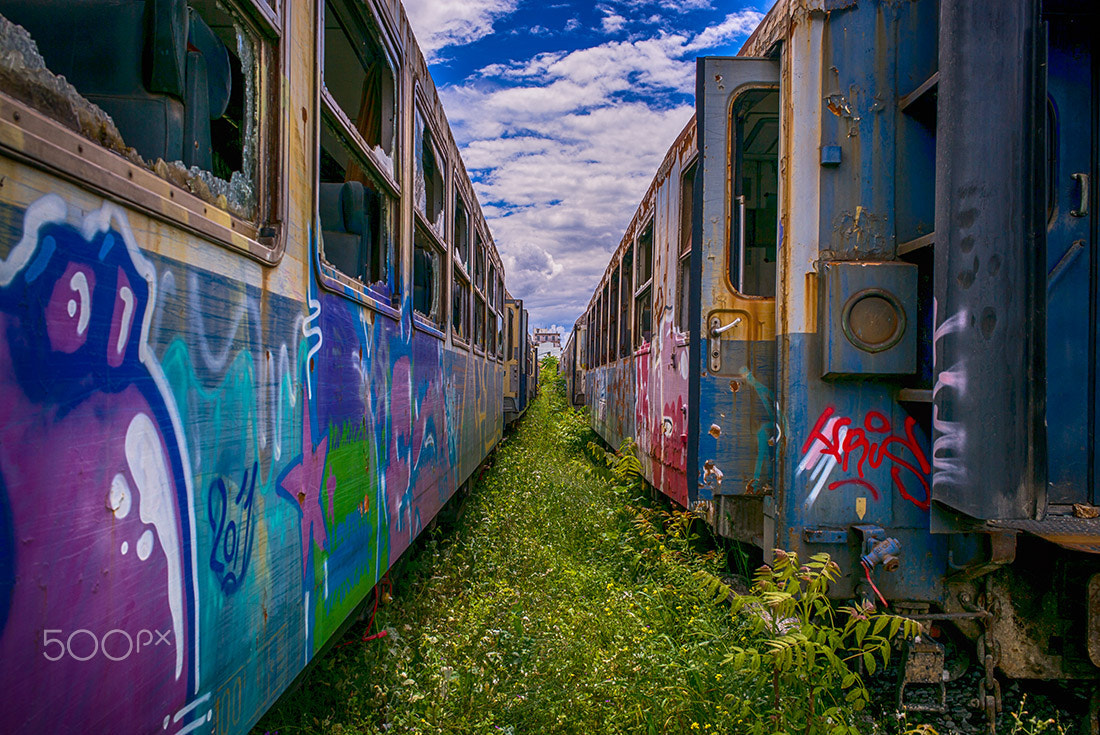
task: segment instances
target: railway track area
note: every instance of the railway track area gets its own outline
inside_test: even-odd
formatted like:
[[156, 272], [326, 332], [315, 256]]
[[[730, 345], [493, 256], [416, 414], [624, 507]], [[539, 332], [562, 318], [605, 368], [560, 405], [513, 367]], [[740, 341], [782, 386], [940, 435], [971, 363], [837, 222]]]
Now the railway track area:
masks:
[[[567, 405], [553, 369], [543, 369], [541, 394], [491, 458], [491, 464], [450, 521], [430, 531], [393, 574], [392, 591], [384, 585], [379, 605], [368, 605], [364, 619], [345, 633], [257, 725], [253, 734], [342, 733], [701, 733], [952, 732], [941, 724], [920, 727], [894, 715], [885, 703], [893, 693], [861, 675], [854, 681], [819, 655], [809, 662], [795, 650], [779, 678], [766, 640], [781, 639], [785, 631], [762, 629], [751, 605], [733, 613], [712, 582], [728, 573], [725, 554], [693, 536], [692, 516], [652, 506], [628, 487], [629, 470], [609, 471], [594, 461], [586, 420]], [[1066, 713], [1043, 711], [1014, 729], [1009, 718], [1000, 732], [1060, 732], [1047, 718], [1066, 724]], [[881, 653], [870, 639], [889, 636], [892, 626], [869, 615], [862, 647], [881, 666]]]

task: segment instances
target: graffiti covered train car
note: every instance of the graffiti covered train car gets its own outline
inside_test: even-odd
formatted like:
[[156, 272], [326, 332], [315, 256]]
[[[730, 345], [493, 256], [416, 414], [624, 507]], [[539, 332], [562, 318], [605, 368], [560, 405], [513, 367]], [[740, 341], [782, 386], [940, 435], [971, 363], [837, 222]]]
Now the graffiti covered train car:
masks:
[[1018, 678], [1097, 678], [1100, 664], [1100, 525], [1097, 515], [1096, 265], [1097, 75], [1094, 8], [1089, 3], [1052, 0], [866, 2], [778, 0], [736, 57], [698, 60], [696, 114], [669, 150], [578, 324], [580, 359], [569, 363], [596, 430], [612, 445], [634, 436], [648, 481], [679, 504], [700, 509], [719, 534], [770, 553], [776, 548], [833, 555], [846, 571], [832, 592], [840, 598], [885, 596], [893, 608], [938, 623], [943, 636], [926, 644], [942, 663], [943, 643], [976, 643], [987, 674], [980, 702], [996, 707], [995, 671]]
[[415, 39], [398, 0], [279, 2], [264, 0], [1, 0], [0, 7], [0, 521], [0, 728], [7, 732], [244, 732], [340, 628], [427, 523], [472, 474], [502, 435], [504, 272]]

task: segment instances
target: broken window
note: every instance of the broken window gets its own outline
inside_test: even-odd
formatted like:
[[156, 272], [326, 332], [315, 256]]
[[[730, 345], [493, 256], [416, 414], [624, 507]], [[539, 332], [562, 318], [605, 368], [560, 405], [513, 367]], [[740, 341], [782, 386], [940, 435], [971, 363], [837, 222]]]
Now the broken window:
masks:
[[468, 329], [470, 302], [470, 283], [456, 271], [454, 279], [452, 295], [452, 327], [453, 335], [456, 339], [464, 341], [469, 339]]
[[618, 335], [619, 331], [619, 322], [621, 317], [620, 300], [620, 286], [619, 275], [620, 267], [616, 266], [612, 272], [610, 283], [609, 327], [608, 331], [609, 349], [609, 358], [613, 361], [617, 359], [619, 351]]
[[734, 207], [729, 266], [730, 283], [738, 292], [748, 295], [774, 297], [776, 292], [776, 265], [778, 222], [778, 171], [779, 95], [775, 89], [757, 89], [742, 93], [732, 106], [735, 165], [732, 169], [741, 173], [733, 182]]
[[416, 209], [425, 219], [430, 228], [443, 237], [444, 184], [442, 164], [442, 158], [436, 146], [432, 132], [425, 123], [423, 114], [418, 107], [414, 117], [414, 139], [413, 143], [414, 161], [414, 198]]
[[680, 184], [679, 252], [677, 270], [677, 286], [678, 300], [676, 317], [678, 328], [685, 333], [689, 331], [690, 296], [690, 262], [692, 238], [694, 198], [694, 185], [696, 169], [696, 162], [692, 164], [681, 177]]
[[475, 287], [480, 290], [485, 289], [485, 253], [479, 233], [475, 229], [475, 235], [474, 239], [475, 245], [475, 254], [474, 279]]
[[633, 275], [634, 263], [632, 246], [628, 246], [622, 260], [621, 269], [622, 278], [619, 321], [619, 342], [618, 351], [620, 357], [625, 357], [630, 354], [632, 346], [632, 331], [631, 306], [633, 299]]
[[371, 295], [392, 306], [399, 302], [395, 245], [396, 192], [392, 191], [394, 116], [392, 67], [375, 31], [360, 12], [341, 2], [325, 2], [322, 112], [324, 116], [320, 134], [318, 211], [321, 228], [322, 251], [325, 261], [346, 276], [365, 285]]
[[495, 298], [497, 326], [496, 335], [496, 352], [498, 357], [504, 359], [504, 321], [503, 317], [505, 309], [504, 304], [505, 291], [502, 277], [497, 273], [496, 278]]
[[454, 212], [452, 219], [454, 230], [453, 238], [455, 257], [468, 272], [469, 266], [469, 219], [466, 206], [463, 197], [456, 193], [455, 197]]
[[477, 347], [484, 351], [486, 342], [485, 302], [481, 295], [475, 293], [474, 304], [474, 312], [475, 340]]
[[432, 237], [418, 227], [415, 232], [414, 243], [413, 286], [413, 307], [415, 313], [442, 329], [444, 324], [443, 311], [441, 268], [442, 252]]
[[[60, 0], [2, 0], [0, 14], [16, 26], [5, 27], [6, 42], [23, 46], [22, 52], [0, 54], [9, 82], [5, 91], [215, 205], [253, 223], [270, 212], [261, 212], [257, 202], [261, 97], [270, 91], [264, 74], [276, 79], [274, 45], [236, 2], [210, 0], [163, 0], [153, 3], [94, 0], [77, 3]], [[65, 119], [68, 110], [75, 110], [77, 120]]]
[[636, 243], [637, 277], [638, 286], [635, 296], [635, 339], [638, 347], [652, 339], [652, 283], [654, 254], [653, 223], [651, 219], [643, 230]]

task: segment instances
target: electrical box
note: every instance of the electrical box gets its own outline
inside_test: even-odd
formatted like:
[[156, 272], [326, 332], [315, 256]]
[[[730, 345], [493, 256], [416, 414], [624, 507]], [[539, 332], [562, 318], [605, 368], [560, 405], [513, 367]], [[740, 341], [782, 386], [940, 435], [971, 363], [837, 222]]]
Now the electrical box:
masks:
[[918, 270], [916, 265], [902, 262], [830, 261], [822, 265], [823, 299], [823, 377], [829, 378], [860, 375], [909, 375], [915, 373], [917, 360], [917, 288]]

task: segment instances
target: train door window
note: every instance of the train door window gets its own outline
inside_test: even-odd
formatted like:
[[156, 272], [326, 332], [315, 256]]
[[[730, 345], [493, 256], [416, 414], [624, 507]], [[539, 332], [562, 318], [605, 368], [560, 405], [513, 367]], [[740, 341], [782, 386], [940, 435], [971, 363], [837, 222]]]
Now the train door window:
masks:
[[443, 253], [433, 238], [421, 228], [417, 226], [414, 239], [413, 288], [413, 304], [414, 312], [441, 329], [444, 328], [441, 268], [443, 262]]
[[653, 221], [650, 220], [637, 239], [636, 253], [637, 269], [637, 288], [635, 296], [635, 337], [636, 345], [640, 346], [652, 338], [652, 288], [654, 245], [653, 234]]
[[632, 343], [632, 329], [631, 308], [634, 293], [633, 284], [634, 259], [633, 255], [634, 251], [632, 245], [627, 247], [627, 249], [623, 257], [621, 269], [621, 277], [619, 325], [619, 338], [618, 351], [620, 358], [630, 355]]
[[734, 138], [733, 193], [734, 210], [732, 218], [729, 272], [731, 285], [740, 293], [755, 296], [774, 297], [776, 292], [776, 278], [778, 211], [779, 94], [775, 89], [756, 89], [741, 93], [732, 106]]
[[516, 360], [517, 358], [514, 345], [515, 315], [514, 309], [508, 309], [508, 313], [506, 334], [506, 351], [505, 355], [507, 360]]
[[610, 281], [609, 327], [608, 331], [609, 351], [609, 359], [613, 361], [617, 359], [619, 350], [618, 336], [621, 311], [619, 307], [620, 299], [620, 265], [613, 269]]
[[469, 268], [469, 220], [465, 203], [462, 195], [456, 192], [454, 199], [454, 213], [452, 219], [454, 231], [453, 237], [455, 258], [465, 270]]
[[374, 296], [394, 304], [399, 302], [395, 228], [397, 205], [393, 163], [394, 141], [394, 76], [391, 63], [370, 22], [349, 5], [329, 0], [324, 7], [324, 52], [318, 205], [324, 261], [346, 276], [363, 283]]
[[465, 341], [469, 339], [470, 284], [466, 278], [459, 273], [456, 268], [453, 281], [452, 296], [452, 309], [451, 316], [453, 337], [458, 340]]
[[686, 334], [689, 330], [690, 290], [690, 262], [692, 238], [692, 217], [694, 205], [694, 185], [697, 163], [693, 162], [684, 173], [680, 181], [679, 244], [679, 251], [677, 265], [677, 292], [678, 296], [676, 317], [678, 328]]
[[414, 139], [413, 143], [414, 173], [413, 192], [416, 211], [423, 216], [426, 223], [433, 231], [442, 237], [444, 232], [444, 185], [442, 159], [431, 130], [426, 124], [421, 110], [417, 107], [414, 117]]

